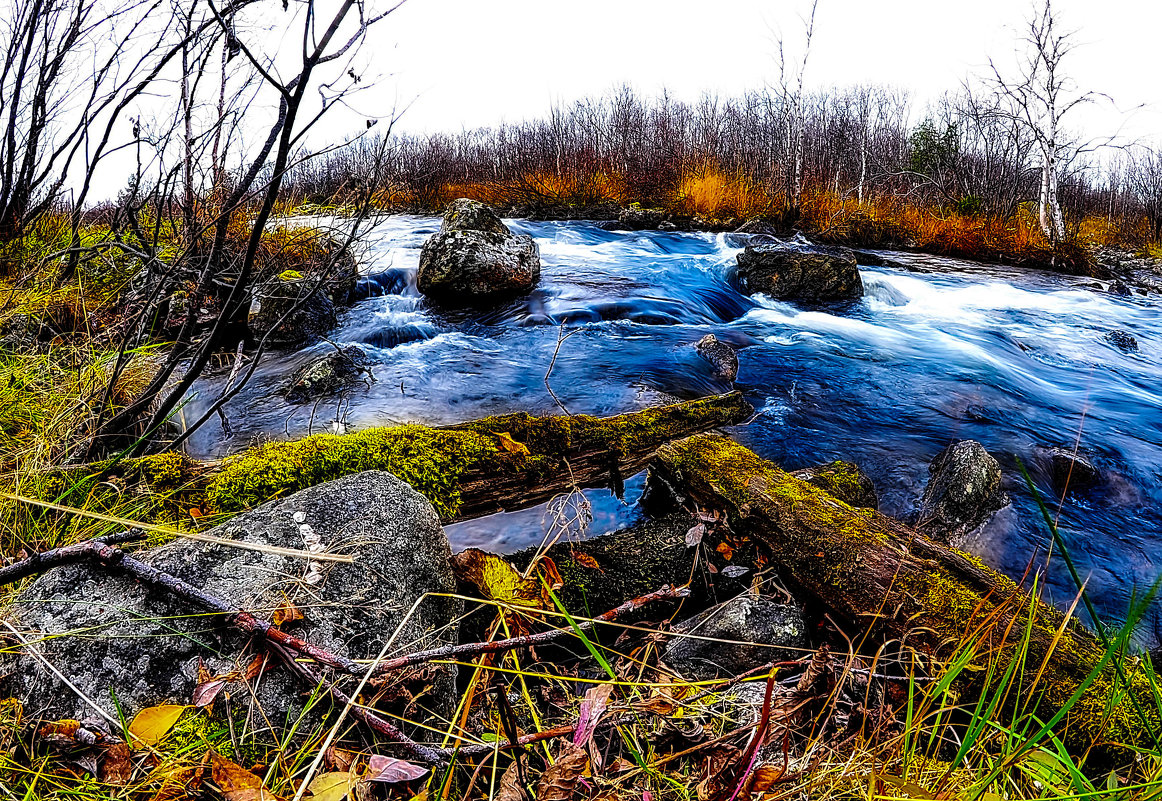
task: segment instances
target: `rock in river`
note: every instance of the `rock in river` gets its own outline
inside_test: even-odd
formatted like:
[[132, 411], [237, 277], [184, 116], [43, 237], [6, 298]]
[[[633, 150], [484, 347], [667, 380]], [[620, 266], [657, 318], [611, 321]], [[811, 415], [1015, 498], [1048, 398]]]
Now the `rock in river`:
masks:
[[[404, 482], [385, 472], [362, 472], [302, 491], [239, 516], [211, 531], [214, 536], [247, 544], [251, 549], [181, 539], [138, 556], [145, 562], [266, 620], [290, 602], [305, 616], [291, 632], [341, 656], [357, 659], [374, 658], [393, 633], [398, 649], [453, 642], [462, 603], [449, 597], [428, 597], [405, 623], [410, 606], [427, 593], [455, 593], [448, 540], [430, 503]], [[95, 714], [44, 663], [51, 664], [108, 714], [132, 717], [138, 710], [161, 703], [189, 704], [197, 680], [199, 659], [216, 675], [248, 662], [254, 647], [247, 638], [185, 601], [108, 570], [77, 564], [52, 569], [29, 585], [12, 606], [14, 622], [41, 657], [11, 649], [0, 658], [0, 694], [21, 699], [29, 716], [85, 719]], [[280, 666], [251, 681], [256, 693], [234, 687], [234, 704], [260, 704], [273, 722], [291, 721], [302, 707], [303, 687]], [[441, 670], [420, 703], [425, 709], [447, 717], [455, 705], [454, 672]], [[310, 560], [269, 550], [270, 546], [301, 551], [320, 547], [327, 553], [352, 555], [353, 563]]]
[[417, 277], [418, 290], [437, 303], [462, 304], [481, 303], [529, 292], [536, 286], [540, 277], [539, 248], [529, 235], [514, 235], [486, 205], [467, 199], [459, 199], [452, 204], [445, 213], [441, 229], [426, 241], [422, 248]]
[[854, 300], [863, 296], [863, 286], [854, 254], [847, 248], [775, 242], [748, 245], [737, 257], [739, 283], [744, 292], [765, 294], [777, 300], [829, 301], [836, 300]]
[[1124, 353], [1135, 353], [1139, 351], [1139, 344], [1135, 337], [1131, 334], [1123, 330], [1116, 329], [1108, 332], [1104, 337], [1105, 340], [1116, 347]]
[[923, 495], [916, 525], [918, 529], [933, 539], [954, 544], [964, 536], [984, 524], [993, 514], [1009, 503], [1009, 498], [1001, 488], [1002, 474], [1000, 464], [978, 441], [966, 440], [947, 446], [929, 465], [930, 479]]
[[305, 403], [335, 393], [356, 382], [365, 374], [369, 374], [368, 359], [364, 351], [354, 346], [346, 346], [314, 359], [299, 369], [292, 375], [286, 393], [287, 400], [292, 403]]
[[727, 343], [719, 340], [712, 334], [707, 334], [694, 344], [696, 350], [712, 367], [716, 376], [732, 382], [737, 378], [739, 363], [738, 357], [734, 347]]

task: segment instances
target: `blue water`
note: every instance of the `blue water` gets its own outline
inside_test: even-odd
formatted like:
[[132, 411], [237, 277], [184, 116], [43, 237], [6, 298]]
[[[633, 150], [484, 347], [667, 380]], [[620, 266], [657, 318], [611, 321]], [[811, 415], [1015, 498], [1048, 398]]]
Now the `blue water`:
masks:
[[[384, 295], [361, 301], [347, 312], [331, 341], [361, 346], [374, 361], [374, 382], [314, 406], [292, 407], [277, 392], [292, 368], [331, 346], [268, 357], [244, 392], [227, 406], [233, 437], [213, 421], [191, 440], [191, 453], [204, 458], [226, 454], [259, 439], [405, 422], [448, 423], [509, 411], [560, 412], [543, 379], [563, 333], [550, 385], [569, 412], [605, 415], [730, 389], [689, 346], [709, 331], [741, 348], [738, 386], [760, 413], [750, 424], [730, 430], [739, 441], [790, 470], [840, 458], [860, 463], [877, 484], [884, 513], [905, 517], [923, 492], [929, 460], [953, 439], [977, 439], [1001, 460], [1014, 503], [964, 545], [1007, 574], [1021, 576], [1031, 561], [1041, 565], [1049, 536], [1015, 466], [1016, 457], [1030, 466], [1042, 492], [1052, 497], [1043, 449], [1079, 443], [1105, 474], [1099, 487], [1051, 500], [1070, 550], [1103, 617], [1124, 616], [1132, 592], [1148, 587], [1162, 571], [1162, 431], [1162, 323], [1157, 299], [1116, 297], [1067, 278], [899, 253], [900, 268], [862, 268], [867, 292], [861, 303], [833, 308], [807, 308], [739, 294], [729, 280], [738, 250], [728, 235], [608, 231], [589, 224], [511, 221], [512, 228], [537, 238], [544, 276], [533, 296], [488, 312], [442, 313], [427, 308], [413, 287], [421, 243], [438, 227], [438, 219], [394, 215], [383, 219], [365, 239], [367, 271], [398, 270]], [[511, 550], [539, 542], [548, 523], [543, 507], [449, 527], [454, 546]], [[630, 483], [624, 503], [603, 490], [590, 492], [595, 518], [589, 534], [604, 533], [637, 518], [641, 478]], [[1052, 600], [1067, 606], [1075, 590], [1057, 556], [1047, 571]], [[1141, 353], [1124, 354], [1102, 338], [1113, 328], [1131, 332], [1141, 344]], [[205, 380], [185, 416], [194, 418], [221, 378]], [[1144, 642], [1162, 640], [1162, 621], [1156, 613], [1141, 630]]]

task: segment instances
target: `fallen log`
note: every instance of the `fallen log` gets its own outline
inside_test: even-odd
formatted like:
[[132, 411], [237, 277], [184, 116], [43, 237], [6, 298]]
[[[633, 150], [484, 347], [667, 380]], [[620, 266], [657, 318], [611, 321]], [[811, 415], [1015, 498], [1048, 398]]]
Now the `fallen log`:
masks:
[[962, 674], [962, 690], [978, 697], [994, 690], [1013, 660], [1016, 677], [1008, 703], [1027, 703], [1043, 722], [1069, 707], [1057, 729], [1070, 750], [1124, 757], [1122, 746], [1154, 748], [1161, 726], [1147, 667], [1130, 658], [1115, 664], [1097, 638], [1074, 619], [1027, 595], [1024, 589], [971, 556], [927, 539], [903, 524], [872, 510], [855, 508], [798, 479], [723, 436], [702, 435], [661, 447], [650, 473], [679, 488], [701, 506], [726, 512], [734, 535], [745, 537], [767, 551], [798, 597], [880, 641], [895, 640], [929, 655], [946, 656], [966, 642], [976, 640], [973, 662]]
[[642, 470], [657, 448], [666, 442], [745, 420], [753, 411], [740, 394], [736, 392], [605, 418], [586, 416], [536, 417], [523, 413], [498, 416], [447, 427], [411, 425], [370, 429], [346, 435], [321, 434], [294, 441], [266, 443], [218, 462], [199, 462], [177, 453], [68, 467], [25, 478], [15, 489], [16, 494], [58, 504], [116, 513], [143, 522], [182, 525], [191, 522], [191, 509], [197, 518], [224, 517], [309, 487], [369, 469], [394, 473], [430, 500], [445, 523], [538, 504], [571, 487], [621, 486], [621, 481]]

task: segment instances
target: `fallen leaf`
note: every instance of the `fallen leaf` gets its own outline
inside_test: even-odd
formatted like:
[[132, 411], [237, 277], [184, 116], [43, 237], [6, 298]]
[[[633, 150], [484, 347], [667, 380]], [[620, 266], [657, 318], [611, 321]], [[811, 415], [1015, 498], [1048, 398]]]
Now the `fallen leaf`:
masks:
[[722, 574], [729, 578], [737, 578], [749, 572], [749, 568], [739, 565], [731, 565], [726, 567], [722, 570]]
[[315, 777], [308, 786], [308, 790], [314, 801], [342, 801], [350, 792], [355, 780], [348, 771], [336, 771], [322, 774]]
[[586, 693], [580, 705], [578, 723], [574, 733], [573, 745], [577, 747], [584, 747], [593, 735], [608, 705], [614, 686], [607, 683], [590, 688]]
[[716, 546], [716, 550], [727, 560], [732, 559], [734, 551], [732, 547], [727, 542], [723, 541]]
[[502, 775], [493, 801], [527, 801], [529, 792], [520, 784], [520, 773], [518, 764], [514, 761], [508, 767]]
[[37, 730], [38, 736], [51, 744], [62, 745], [71, 745], [76, 743], [76, 735], [81, 725], [78, 720], [67, 719], [43, 724]]
[[324, 756], [326, 764], [335, 771], [345, 772], [350, 770], [356, 759], [357, 754], [334, 746], [330, 746], [326, 751]]
[[185, 705], [164, 704], [142, 710], [135, 717], [129, 727], [129, 734], [144, 746], [153, 746], [162, 740], [169, 732], [189, 707]]
[[243, 679], [249, 681], [255, 678], [271, 666], [266, 654], [255, 654], [246, 668], [243, 674]]
[[700, 544], [706, 532], [706, 528], [705, 524], [700, 522], [689, 529], [686, 534], [685, 541], [687, 547], [694, 547]]
[[537, 801], [569, 801], [573, 799], [575, 786], [589, 765], [589, 756], [585, 750], [571, 746], [565, 753], [560, 756], [544, 773], [538, 782], [534, 796]]
[[102, 782], [119, 786], [124, 786], [128, 784], [132, 776], [133, 766], [130, 756], [130, 750], [127, 744], [122, 742], [109, 745], [104, 749], [104, 759], [101, 763], [99, 777]]
[[604, 572], [595, 558], [590, 554], [579, 552], [574, 552], [572, 555], [575, 562], [584, 567]]
[[399, 759], [378, 755], [372, 755], [369, 760], [363, 777], [370, 781], [385, 783], [395, 783], [412, 781], [425, 776], [428, 772], [427, 768]]
[[509, 432], [493, 432], [498, 439], [501, 450], [511, 453], [518, 454], [528, 455], [530, 452], [527, 446], [514, 440]]
[[265, 789], [260, 778], [231, 761], [222, 757], [211, 749], [211, 775], [214, 782], [218, 787], [225, 801], [282, 801], [278, 796]]
[[198, 708], [205, 708], [211, 706], [218, 695], [228, 682], [226, 678], [215, 678], [197, 685], [192, 695], [192, 705]]
[[542, 606], [541, 580], [536, 577], [525, 578], [507, 561], [496, 555], [472, 548], [465, 550], [453, 557], [453, 568], [459, 579], [476, 587], [486, 598], [516, 605], [534, 607]]
[[304, 617], [300, 610], [288, 600], [284, 605], [275, 611], [272, 617], [273, 624], [280, 627], [288, 623], [304, 620]]

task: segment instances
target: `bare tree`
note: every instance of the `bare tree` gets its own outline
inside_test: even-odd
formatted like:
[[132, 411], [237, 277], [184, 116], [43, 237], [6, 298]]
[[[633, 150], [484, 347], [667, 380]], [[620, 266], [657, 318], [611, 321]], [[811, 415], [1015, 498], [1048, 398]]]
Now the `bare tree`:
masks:
[[1150, 232], [1154, 242], [1162, 242], [1162, 152], [1156, 149], [1143, 147], [1134, 154], [1126, 175], [1126, 181], [1137, 200], [1150, 226]]
[[1007, 79], [995, 63], [991, 64], [993, 78], [998, 91], [1013, 103], [1012, 113], [1032, 132], [1041, 158], [1041, 175], [1039, 197], [1039, 218], [1041, 229], [1054, 245], [1066, 239], [1066, 230], [1060, 195], [1061, 174], [1082, 154], [1093, 151], [1094, 141], [1082, 143], [1069, 136], [1064, 125], [1067, 117], [1076, 109], [1101, 97], [1098, 93], [1080, 91], [1062, 67], [1075, 48], [1074, 33], [1059, 31], [1051, 0], [1046, 0], [1035, 10], [1021, 39], [1024, 50], [1020, 57], [1019, 76]]
[[808, 17], [804, 21], [804, 44], [802, 58], [797, 67], [788, 66], [784, 40], [781, 35], [776, 37], [778, 68], [778, 86], [768, 89], [768, 108], [775, 110], [780, 118], [785, 139], [785, 158], [789, 161], [785, 174], [785, 192], [788, 220], [799, 218], [802, 204], [806, 117], [804, 102], [804, 83], [815, 31], [816, 16], [819, 0], [813, 0]]

